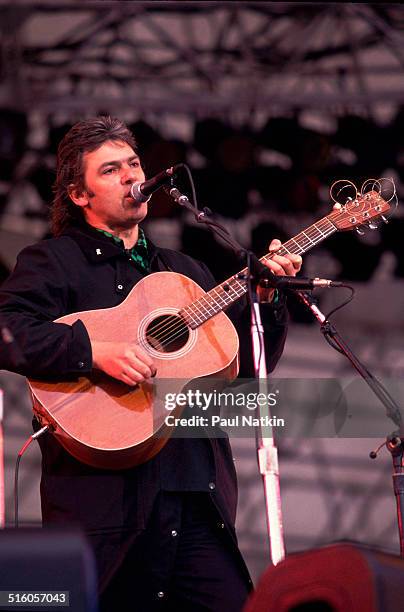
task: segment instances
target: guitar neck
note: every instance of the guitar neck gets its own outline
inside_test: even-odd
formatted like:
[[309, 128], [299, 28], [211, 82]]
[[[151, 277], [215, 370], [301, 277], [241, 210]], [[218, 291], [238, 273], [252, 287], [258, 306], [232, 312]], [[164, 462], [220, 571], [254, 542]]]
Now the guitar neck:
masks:
[[[247, 290], [247, 283], [244, 279], [247, 273], [247, 267], [242, 270], [208, 292], [196, 301], [181, 310], [180, 314], [191, 328], [196, 328], [212, 317], [228, 308], [232, 304], [246, 294]], [[335, 210], [289, 240], [278, 249], [276, 254], [280, 255], [293, 254], [302, 254], [308, 251], [313, 247], [318, 244], [337, 231], [337, 227], [333, 222], [333, 217], [338, 214]], [[268, 261], [273, 257], [274, 253], [268, 253], [259, 260], [262, 262]]]

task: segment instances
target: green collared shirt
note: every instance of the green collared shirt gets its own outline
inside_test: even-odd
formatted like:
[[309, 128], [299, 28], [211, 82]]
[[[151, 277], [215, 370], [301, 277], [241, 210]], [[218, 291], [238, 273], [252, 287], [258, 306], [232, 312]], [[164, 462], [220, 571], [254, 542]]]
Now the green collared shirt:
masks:
[[130, 249], [126, 249], [123, 240], [104, 230], [96, 228], [99, 232], [110, 238], [128, 254], [140, 271], [148, 273], [150, 272], [150, 257], [146, 238], [143, 231], [139, 226], [139, 233], [137, 243]]

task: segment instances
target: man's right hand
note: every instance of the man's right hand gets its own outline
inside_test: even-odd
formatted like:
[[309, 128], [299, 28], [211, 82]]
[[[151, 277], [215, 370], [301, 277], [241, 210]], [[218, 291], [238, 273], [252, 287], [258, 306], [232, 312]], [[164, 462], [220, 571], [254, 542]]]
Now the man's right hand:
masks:
[[133, 343], [121, 342], [109, 342], [91, 341], [93, 358], [93, 367], [101, 370], [114, 378], [132, 386], [150, 379], [155, 375], [157, 370], [150, 356], [140, 346]]

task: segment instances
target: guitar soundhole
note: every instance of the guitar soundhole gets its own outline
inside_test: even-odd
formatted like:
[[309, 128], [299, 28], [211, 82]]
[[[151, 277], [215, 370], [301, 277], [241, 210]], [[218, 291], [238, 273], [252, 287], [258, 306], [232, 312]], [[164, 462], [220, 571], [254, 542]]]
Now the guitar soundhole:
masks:
[[189, 338], [189, 329], [182, 318], [179, 316], [170, 314], [159, 316], [150, 323], [146, 330], [146, 339], [153, 349], [165, 353], [170, 353], [180, 350], [187, 342]]

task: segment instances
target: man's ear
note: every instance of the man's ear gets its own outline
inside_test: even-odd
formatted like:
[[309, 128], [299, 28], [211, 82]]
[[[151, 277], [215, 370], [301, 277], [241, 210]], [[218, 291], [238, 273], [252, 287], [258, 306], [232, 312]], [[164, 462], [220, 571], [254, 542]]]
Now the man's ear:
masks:
[[68, 188], [68, 194], [71, 199], [77, 206], [84, 207], [88, 205], [89, 201], [88, 194], [86, 191], [82, 191], [77, 188], [74, 184], [70, 184]]

